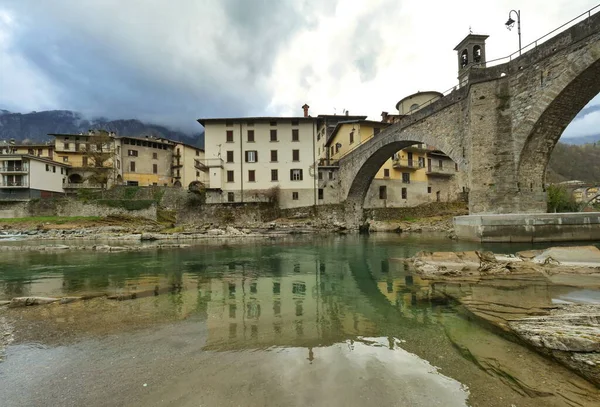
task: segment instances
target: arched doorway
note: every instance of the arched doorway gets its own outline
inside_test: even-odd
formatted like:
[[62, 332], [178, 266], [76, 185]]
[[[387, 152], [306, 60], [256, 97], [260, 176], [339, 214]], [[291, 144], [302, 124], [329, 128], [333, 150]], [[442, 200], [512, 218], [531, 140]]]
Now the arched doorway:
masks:
[[77, 174], [75, 173], [68, 176], [69, 183], [76, 184], [82, 184], [84, 180], [83, 181], [83, 177], [79, 174]]

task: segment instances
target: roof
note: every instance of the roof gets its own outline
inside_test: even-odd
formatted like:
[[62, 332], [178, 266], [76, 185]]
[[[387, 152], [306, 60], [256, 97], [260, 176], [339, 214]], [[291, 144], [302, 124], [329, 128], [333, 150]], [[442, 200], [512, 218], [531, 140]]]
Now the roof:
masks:
[[347, 121], [342, 121], [338, 122], [330, 136], [326, 142], [324, 146], [329, 146], [332, 141], [339, 130], [344, 124], [363, 124], [378, 125], [378, 128], [387, 127], [391, 124], [385, 122], [365, 120], [349, 120]]
[[302, 116], [298, 117], [275, 117], [261, 116], [259, 117], [254, 117], [220, 118], [201, 118], [196, 120], [203, 126], [205, 126], [205, 123], [209, 123], [228, 122], [226, 121], [235, 122], [246, 122], [251, 121], [256, 122], [279, 121], [290, 121], [294, 120], [303, 121], [316, 121], [318, 118], [310, 116], [306, 117]]
[[485, 41], [489, 36], [488, 35], [480, 34], [474, 34], [470, 33], [453, 49], [457, 52], [463, 45], [471, 40], [481, 41]]
[[345, 120], [364, 120], [368, 117], [365, 115], [335, 115], [337, 114], [330, 115], [323, 114], [316, 116], [319, 118], [326, 118], [324, 119], [333, 118], [338, 119], [342, 118]]
[[35, 160], [47, 163], [64, 167], [71, 167], [71, 165], [67, 163], [61, 162], [56, 161], [46, 157], [39, 157], [34, 155], [26, 154], [0, 154], [0, 159], [5, 158], [26, 158]]
[[435, 97], [437, 97], [441, 98], [444, 96], [441, 92], [435, 91], [421, 91], [414, 93], [403, 98], [396, 104], [396, 110], [399, 110], [399, 105], [403, 102], [410, 99], [420, 95], [427, 95], [429, 94], [433, 96], [431, 99]]

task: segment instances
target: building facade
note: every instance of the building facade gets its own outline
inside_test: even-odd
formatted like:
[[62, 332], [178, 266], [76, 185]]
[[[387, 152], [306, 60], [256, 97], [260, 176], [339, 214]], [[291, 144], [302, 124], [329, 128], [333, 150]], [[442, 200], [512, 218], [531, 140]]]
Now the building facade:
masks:
[[63, 182], [67, 178], [70, 167], [69, 164], [61, 163], [46, 158], [25, 154], [0, 154], [0, 199], [23, 200], [52, 197], [63, 194]]
[[317, 119], [310, 117], [256, 117], [250, 118], [215, 119], [200, 119], [199, 123], [205, 127], [205, 166], [209, 171], [208, 187], [210, 192], [208, 196], [208, 202], [215, 203], [227, 202], [232, 203], [277, 201], [282, 208], [309, 206], [317, 204], [316, 187], [316, 149]]

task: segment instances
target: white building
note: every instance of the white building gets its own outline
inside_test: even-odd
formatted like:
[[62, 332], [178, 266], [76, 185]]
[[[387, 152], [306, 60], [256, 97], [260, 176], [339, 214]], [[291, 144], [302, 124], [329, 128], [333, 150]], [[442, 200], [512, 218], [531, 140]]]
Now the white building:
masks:
[[306, 117], [270, 117], [198, 119], [199, 123], [205, 127], [205, 164], [209, 171], [207, 202], [214, 203], [228, 202], [233, 203], [278, 201], [281, 208], [309, 206], [317, 204], [317, 189], [315, 169], [317, 157], [316, 150], [317, 118]]
[[68, 175], [70, 164], [57, 162], [47, 158], [39, 157], [26, 154], [0, 154], [0, 199], [12, 199], [23, 200], [52, 197], [63, 193], [63, 182]]

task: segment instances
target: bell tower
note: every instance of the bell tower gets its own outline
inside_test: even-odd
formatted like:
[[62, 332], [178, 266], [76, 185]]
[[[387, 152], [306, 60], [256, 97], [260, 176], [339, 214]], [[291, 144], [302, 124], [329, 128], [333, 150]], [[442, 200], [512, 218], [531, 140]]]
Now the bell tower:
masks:
[[486, 62], [485, 41], [490, 36], [470, 33], [453, 49], [457, 51], [458, 61], [458, 75], [459, 83], [461, 87], [466, 85], [468, 81], [468, 76], [470, 69], [485, 68], [486, 66]]

